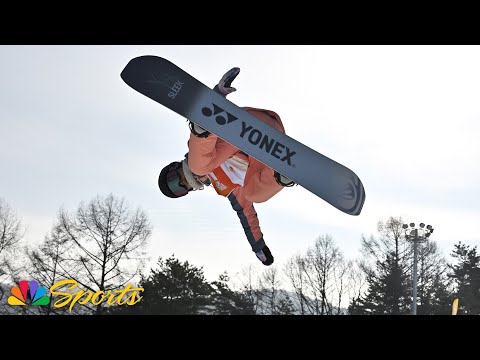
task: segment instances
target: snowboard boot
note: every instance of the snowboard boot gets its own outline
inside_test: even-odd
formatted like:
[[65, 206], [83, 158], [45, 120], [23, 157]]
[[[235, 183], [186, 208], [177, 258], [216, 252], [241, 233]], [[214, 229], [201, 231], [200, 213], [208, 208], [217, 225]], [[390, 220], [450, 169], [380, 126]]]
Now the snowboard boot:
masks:
[[206, 138], [211, 133], [189, 120], [189, 127], [192, 133], [197, 137], [202, 138]]

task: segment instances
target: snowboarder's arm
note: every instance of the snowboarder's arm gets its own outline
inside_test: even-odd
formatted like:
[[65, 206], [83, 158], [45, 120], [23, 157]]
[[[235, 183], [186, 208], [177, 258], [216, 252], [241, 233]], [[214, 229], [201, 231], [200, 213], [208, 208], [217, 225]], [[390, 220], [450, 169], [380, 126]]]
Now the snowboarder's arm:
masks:
[[236, 212], [239, 218], [248, 241], [256, 255], [265, 265], [270, 265], [273, 261], [273, 257], [270, 251], [266, 245], [260, 228], [257, 214], [252, 202], [246, 199], [244, 193], [244, 189], [241, 187], [237, 187], [233, 192], [228, 195], [232, 207]]
[[218, 136], [211, 134], [205, 138], [200, 138], [191, 133], [188, 143], [189, 150], [188, 159], [188, 164], [192, 172], [198, 175], [206, 175], [239, 151], [239, 149], [222, 140]]
[[254, 252], [261, 250], [265, 244], [263, 240], [263, 235], [260, 228], [257, 213], [252, 203], [245, 198], [242, 187], [237, 187], [234, 191], [229, 194], [228, 198], [233, 208], [236, 212], [250, 244]]
[[[240, 71], [239, 67], [234, 67], [223, 75], [223, 76], [213, 89], [217, 93], [225, 97], [232, 92], [236, 91], [236, 88], [232, 87], [232, 81], [236, 78]], [[210, 135], [210, 132], [201, 127], [193, 122], [189, 120], [189, 126], [192, 133], [198, 137], [204, 138]]]

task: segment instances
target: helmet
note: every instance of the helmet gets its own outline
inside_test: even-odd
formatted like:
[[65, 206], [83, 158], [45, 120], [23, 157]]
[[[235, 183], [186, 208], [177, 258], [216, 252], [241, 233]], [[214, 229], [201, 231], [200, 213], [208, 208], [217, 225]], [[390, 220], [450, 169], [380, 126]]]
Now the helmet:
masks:
[[176, 198], [184, 196], [188, 194], [189, 190], [184, 186], [180, 185], [181, 180], [178, 171], [179, 168], [182, 167], [182, 162], [173, 162], [166, 166], [162, 169], [158, 179], [158, 184], [161, 191], [165, 196], [172, 198]]

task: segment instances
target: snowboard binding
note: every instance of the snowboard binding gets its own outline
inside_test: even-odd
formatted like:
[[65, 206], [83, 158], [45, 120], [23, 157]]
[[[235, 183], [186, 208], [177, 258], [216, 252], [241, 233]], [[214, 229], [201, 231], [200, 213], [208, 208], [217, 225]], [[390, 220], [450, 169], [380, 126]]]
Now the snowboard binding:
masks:
[[279, 173], [280, 172], [274, 171], [274, 175], [276, 182], [280, 185], [284, 187], [291, 187], [295, 185], [295, 182], [284, 176]]

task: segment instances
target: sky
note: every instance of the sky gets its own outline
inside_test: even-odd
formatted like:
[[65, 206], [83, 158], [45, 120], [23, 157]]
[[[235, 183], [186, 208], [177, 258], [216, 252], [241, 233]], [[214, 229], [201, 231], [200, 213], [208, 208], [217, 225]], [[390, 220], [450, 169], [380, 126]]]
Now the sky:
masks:
[[280, 115], [288, 135], [353, 170], [363, 182], [367, 197], [362, 212], [358, 217], [345, 214], [301, 187], [286, 188], [267, 202], [255, 205], [264, 237], [279, 268], [294, 255], [305, 252], [319, 236], [330, 234], [347, 259], [359, 258], [361, 236], [377, 235], [377, 222], [400, 216], [407, 222], [431, 224], [435, 230], [430, 239], [437, 242], [446, 257], [458, 241], [474, 246], [480, 245], [477, 223], [480, 216], [480, 148], [480, 46], [407, 46], [233, 45], [88, 46], [84, 45], [30, 46], [0, 45], [0, 195], [16, 212], [28, 228], [23, 240], [30, 245], [38, 244], [53, 227], [60, 207], [74, 213], [81, 201], [88, 202], [98, 195], [124, 197], [132, 209], [139, 207], [147, 213], [153, 227], [148, 249], [152, 267], [159, 257], [174, 256], [204, 269], [207, 279], [214, 280], [225, 271], [234, 276], [250, 265], [263, 269], [250, 247], [237, 216], [227, 200], [209, 188], [178, 199], [165, 198], [157, 187], [159, 171], [170, 162], [181, 160], [187, 151], [188, 125], [184, 118], [132, 89], [121, 80], [120, 73], [132, 58], [143, 55], [155, 55], [168, 59], [212, 88], [228, 69], [239, 66], [241, 70], [233, 85], [238, 90], [227, 97], [235, 104], [272, 110]]

